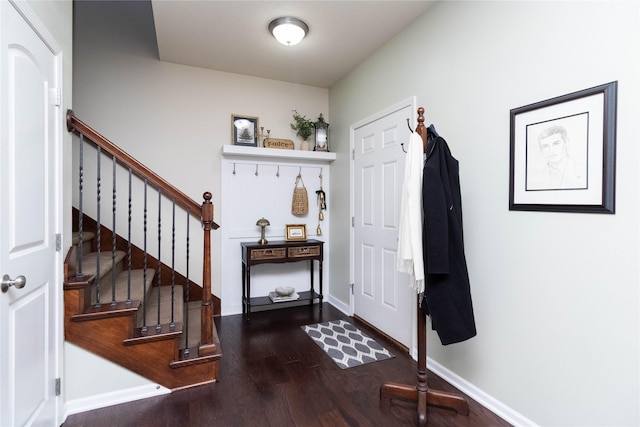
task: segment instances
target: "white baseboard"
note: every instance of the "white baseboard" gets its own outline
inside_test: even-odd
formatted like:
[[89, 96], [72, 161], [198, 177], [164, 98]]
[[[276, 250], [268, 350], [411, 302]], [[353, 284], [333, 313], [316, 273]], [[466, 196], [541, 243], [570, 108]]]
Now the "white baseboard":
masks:
[[65, 402], [65, 418], [70, 415], [110, 406], [147, 398], [171, 393], [171, 390], [157, 384], [150, 384], [137, 387], [115, 391], [73, 400]]
[[537, 424], [522, 415], [469, 382], [427, 356], [427, 368], [458, 389], [489, 410], [506, 421], [515, 426], [522, 427], [538, 427]]
[[344, 303], [336, 298], [329, 295], [328, 297], [324, 298], [324, 300], [340, 311], [344, 313], [345, 315], [350, 316], [352, 315], [349, 305]]

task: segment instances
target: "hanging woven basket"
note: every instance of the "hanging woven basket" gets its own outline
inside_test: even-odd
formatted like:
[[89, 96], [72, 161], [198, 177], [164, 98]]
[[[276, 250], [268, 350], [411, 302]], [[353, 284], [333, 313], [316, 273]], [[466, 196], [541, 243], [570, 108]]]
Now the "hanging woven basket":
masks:
[[292, 201], [292, 214], [299, 216], [306, 215], [308, 212], [308, 196], [307, 191], [302, 179], [301, 174], [298, 174], [295, 184]]

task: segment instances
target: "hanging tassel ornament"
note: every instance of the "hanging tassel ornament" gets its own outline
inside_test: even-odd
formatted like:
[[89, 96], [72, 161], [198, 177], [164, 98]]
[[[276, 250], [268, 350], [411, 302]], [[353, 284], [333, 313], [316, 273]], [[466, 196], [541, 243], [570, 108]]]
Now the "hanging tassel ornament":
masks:
[[322, 231], [320, 225], [320, 221], [324, 221], [324, 215], [323, 211], [326, 210], [326, 195], [322, 188], [322, 173], [319, 175], [320, 179], [320, 189], [316, 191], [317, 195], [317, 200], [319, 208], [319, 212], [318, 217], [319, 220], [316, 232], [317, 235], [322, 235]]

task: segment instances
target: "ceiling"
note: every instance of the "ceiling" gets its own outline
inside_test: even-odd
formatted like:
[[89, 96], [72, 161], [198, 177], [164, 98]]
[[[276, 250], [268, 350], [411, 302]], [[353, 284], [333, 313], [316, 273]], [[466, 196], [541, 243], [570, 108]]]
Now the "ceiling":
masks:
[[[395, 1], [306, 1], [180, 1], [152, 0], [153, 13], [159, 56], [162, 61], [325, 88], [329, 88], [424, 12], [434, 0]], [[268, 32], [268, 25], [274, 18], [290, 16], [303, 20], [309, 27], [309, 34], [297, 46], [283, 46]]]

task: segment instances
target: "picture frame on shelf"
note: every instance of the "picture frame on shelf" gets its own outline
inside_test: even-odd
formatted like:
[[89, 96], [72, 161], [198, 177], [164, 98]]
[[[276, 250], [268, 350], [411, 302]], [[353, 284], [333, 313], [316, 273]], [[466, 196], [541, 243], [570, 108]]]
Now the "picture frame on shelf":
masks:
[[231, 117], [231, 122], [232, 144], [242, 146], [249, 146], [258, 147], [258, 138], [259, 118], [251, 116], [232, 114]]
[[615, 213], [615, 165], [617, 81], [608, 83], [510, 110], [510, 163], [509, 210], [558, 212]]
[[307, 241], [306, 228], [306, 224], [287, 224], [286, 227], [285, 237], [286, 241]]

